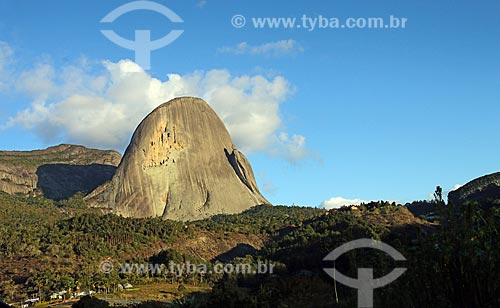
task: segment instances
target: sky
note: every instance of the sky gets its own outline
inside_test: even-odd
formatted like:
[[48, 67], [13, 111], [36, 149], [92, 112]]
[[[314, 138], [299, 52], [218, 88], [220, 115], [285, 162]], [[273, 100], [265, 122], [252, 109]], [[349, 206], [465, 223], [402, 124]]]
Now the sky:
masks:
[[[262, 193], [274, 204], [315, 206], [328, 208], [374, 200], [405, 202], [428, 199], [438, 184], [449, 191], [477, 177], [500, 170], [500, 1], [490, 0], [477, 2], [460, 0], [328, 1], [321, 0], [295, 1], [158, 0], [154, 2], [107, 1], [52, 1], [0, 0], [0, 150], [32, 150], [63, 143], [72, 143], [100, 149], [115, 149], [123, 153], [134, 130], [142, 119], [157, 106], [177, 96], [197, 96], [206, 100], [224, 121], [236, 145], [249, 158]], [[141, 59], [133, 49], [144, 48], [138, 30], [147, 30], [155, 50], [146, 50]], [[112, 30], [117, 36], [136, 44], [128, 49], [107, 38], [101, 30]], [[118, 10], [110, 22], [101, 22], [108, 14], [128, 3], [130, 11]], [[170, 33], [179, 36], [166, 46], [157, 42]], [[382, 28], [370, 27], [368, 18], [382, 18]]]

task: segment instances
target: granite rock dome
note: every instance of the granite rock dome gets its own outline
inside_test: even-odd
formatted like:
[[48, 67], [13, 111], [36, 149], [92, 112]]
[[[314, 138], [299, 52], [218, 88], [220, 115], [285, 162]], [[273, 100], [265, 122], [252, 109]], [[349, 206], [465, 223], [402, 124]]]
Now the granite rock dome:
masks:
[[203, 100], [190, 97], [183, 97], [174, 99], [158, 107], [145, 118], [137, 128], [126, 151], [113, 179], [108, 184], [97, 189], [89, 199], [100, 204], [106, 204], [112, 212], [129, 217], [161, 217], [165, 219], [184, 220], [202, 219], [217, 214], [237, 213], [256, 205], [269, 203], [259, 192], [251, 166], [243, 154], [236, 149], [225, 126], [212, 108]]

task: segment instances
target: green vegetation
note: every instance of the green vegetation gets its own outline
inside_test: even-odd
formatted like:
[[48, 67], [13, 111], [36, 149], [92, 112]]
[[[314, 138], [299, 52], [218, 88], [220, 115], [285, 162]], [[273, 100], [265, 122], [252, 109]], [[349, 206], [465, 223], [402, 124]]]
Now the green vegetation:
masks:
[[84, 296], [76, 303], [72, 305], [72, 308], [106, 308], [110, 307], [109, 303], [105, 301], [92, 297], [88, 296]]
[[27, 151], [0, 151], [0, 164], [3, 163], [10, 165], [29, 167], [37, 167], [42, 165], [58, 163], [59, 164], [65, 164], [63, 163], [71, 164], [76, 161], [80, 164], [84, 165], [93, 163], [102, 159], [103, 154], [104, 155], [120, 157], [119, 153], [112, 151], [104, 151], [86, 148], [81, 146], [71, 145], [60, 145], [43, 150]]
[[230, 215], [217, 215], [205, 220], [195, 222], [194, 225], [200, 229], [221, 232], [233, 232], [269, 234], [273, 234], [281, 230], [286, 227], [296, 227], [304, 222], [319, 216], [326, 211], [320, 209], [294, 206], [290, 207], [286, 206], [269, 206], [263, 205], [254, 207], [240, 214]]
[[[366, 204], [354, 209], [346, 208], [328, 211], [310, 208], [275, 206], [258, 206], [238, 215], [218, 215], [209, 219], [187, 223], [149, 219], [124, 218], [87, 208], [81, 194], [57, 203], [40, 197], [11, 196], [0, 192], [0, 298], [9, 302], [25, 298], [33, 292], [46, 299], [55, 291], [95, 290], [107, 298], [129, 298], [144, 288], [160, 286], [151, 301], [126, 307], [167, 307], [161, 301], [170, 301], [169, 307], [332, 307], [356, 307], [356, 290], [337, 284], [323, 272], [323, 267], [333, 267], [330, 263], [321, 261], [329, 252], [347, 241], [362, 238], [372, 238], [384, 241], [399, 250], [408, 260], [402, 264], [397, 263], [385, 254], [371, 250], [360, 250], [347, 253], [336, 261], [335, 267], [347, 276], [356, 277], [359, 267], [374, 267], [374, 277], [384, 276], [400, 264], [408, 269], [404, 275], [388, 286], [374, 291], [375, 307], [497, 307], [500, 299], [500, 284], [498, 277], [500, 262], [498, 235], [500, 227], [500, 207], [488, 204], [470, 203], [450, 207], [441, 202], [431, 203], [416, 202], [412, 206], [431, 207], [438, 218], [435, 223], [417, 218], [405, 207], [383, 202]], [[255, 254], [236, 257], [232, 263], [247, 263], [256, 269], [258, 262], [271, 262], [275, 264], [274, 274], [231, 274], [177, 275], [169, 273], [125, 274], [114, 271], [109, 274], [102, 273], [99, 268], [101, 261], [108, 260], [135, 263], [208, 262], [211, 270], [217, 261], [203, 260], [183, 248], [182, 242], [196, 243], [197, 238], [208, 234], [223, 241], [247, 235], [267, 239]], [[74, 307], [107, 307], [108, 303], [92, 298], [83, 298]], [[134, 291], [123, 291], [118, 287], [127, 283], [142, 286]], [[193, 252], [204, 247], [191, 247]], [[196, 245], [207, 245], [205, 241]]]
[[[483, 204], [473, 203], [461, 205], [460, 210], [442, 205], [437, 210], [441, 218], [440, 224], [433, 224], [415, 219], [409, 219], [407, 210], [403, 207], [381, 202], [367, 204], [354, 211], [336, 211], [315, 218], [268, 243], [256, 257], [284, 264], [284, 269], [272, 276], [246, 277], [224, 276], [214, 287], [208, 302], [210, 307], [331, 307], [332, 303], [336, 303], [335, 307], [356, 307], [356, 291], [337, 283], [337, 301], [332, 280], [323, 273], [322, 266], [332, 267], [332, 264], [325, 264], [322, 260], [329, 252], [345, 242], [360, 238], [380, 239], [398, 249], [408, 260], [404, 265], [408, 270], [401, 278], [386, 287], [376, 290], [374, 294], [376, 307], [498, 307], [500, 284], [498, 277], [500, 258], [498, 252], [498, 230], [500, 226], [500, 209]], [[335, 267], [348, 276], [357, 277], [357, 267], [373, 267], [375, 277], [384, 276], [398, 265], [384, 254], [365, 250], [349, 252], [337, 260]]]

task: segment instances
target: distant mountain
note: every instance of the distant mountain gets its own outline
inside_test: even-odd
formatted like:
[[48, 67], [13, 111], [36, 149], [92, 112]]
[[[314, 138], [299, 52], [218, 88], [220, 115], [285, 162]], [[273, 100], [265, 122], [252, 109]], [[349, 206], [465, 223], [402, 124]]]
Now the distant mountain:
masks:
[[143, 120], [136, 130], [113, 179], [107, 186], [101, 187], [89, 196], [88, 200], [95, 205], [108, 207], [115, 213], [128, 217], [160, 217], [177, 220], [197, 220], [217, 214], [229, 214], [238, 213], [253, 206], [269, 203], [260, 193], [250, 164], [243, 154], [236, 149], [223, 122], [206, 102], [198, 98], [185, 97], [172, 100], [158, 107]]
[[489, 201], [500, 200], [500, 172], [499, 172], [483, 176], [473, 180], [469, 182], [455, 191], [451, 191], [448, 195], [448, 202], [451, 204], [460, 204], [466, 201]]
[[79, 192], [88, 193], [112, 178], [118, 165], [121, 160], [121, 156], [119, 152], [91, 149], [77, 145], [61, 144], [44, 150], [24, 151], [0, 151], [0, 190], [12, 194], [18, 193], [25, 194], [41, 194], [50, 199], [57, 200], [65, 199]]

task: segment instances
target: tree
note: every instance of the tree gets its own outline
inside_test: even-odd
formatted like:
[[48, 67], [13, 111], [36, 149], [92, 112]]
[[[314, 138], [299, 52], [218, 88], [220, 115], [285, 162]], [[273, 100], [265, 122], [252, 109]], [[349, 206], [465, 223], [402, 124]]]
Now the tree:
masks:
[[434, 194], [435, 202], [439, 204], [443, 204], [444, 203], [442, 195], [442, 188], [439, 186], [437, 186]]
[[110, 307], [108, 302], [89, 296], [84, 296], [77, 302], [75, 303], [70, 307], [75, 308], [108, 308]]
[[5, 303], [0, 301], [0, 308], [10, 308], [11, 306]]

